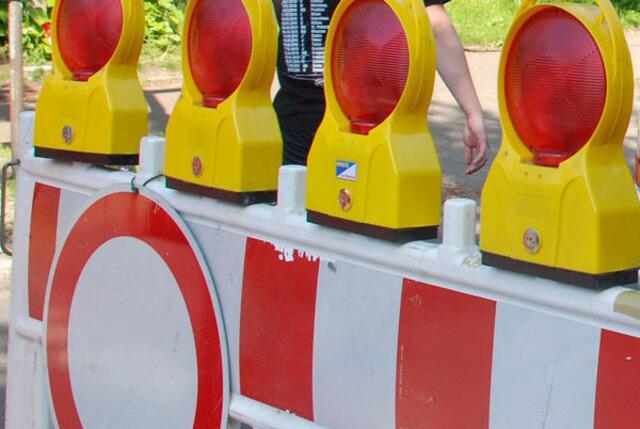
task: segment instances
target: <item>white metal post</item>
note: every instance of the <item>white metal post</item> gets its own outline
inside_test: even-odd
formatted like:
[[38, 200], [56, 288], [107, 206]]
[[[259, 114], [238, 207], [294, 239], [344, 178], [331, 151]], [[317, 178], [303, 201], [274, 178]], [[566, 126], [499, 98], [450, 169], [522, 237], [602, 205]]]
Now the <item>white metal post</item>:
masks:
[[21, 1], [13, 0], [9, 2], [9, 44], [10, 78], [11, 83], [10, 92], [10, 109], [11, 131], [11, 140], [12, 158], [16, 157], [19, 134], [18, 128], [20, 114], [23, 109], [23, 59], [22, 36], [23, 5]]

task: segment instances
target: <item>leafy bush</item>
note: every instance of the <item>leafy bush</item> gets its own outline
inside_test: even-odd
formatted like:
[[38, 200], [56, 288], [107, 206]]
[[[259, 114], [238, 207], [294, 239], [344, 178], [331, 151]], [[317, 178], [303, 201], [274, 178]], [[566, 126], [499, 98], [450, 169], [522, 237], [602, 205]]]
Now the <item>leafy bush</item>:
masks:
[[181, 39], [182, 24], [184, 16], [184, 9], [187, 0], [151, 0], [144, 3], [146, 23], [145, 38], [145, 50], [150, 53], [167, 52], [179, 48]]
[[50, 59], [51, 55], [50, 33], [51, 29], [51, 25], [49, 17], [49, 4], [53, 4], [54, 0], [50, 0], [42, 2], [35, 1], [29, 2], [24, 2], [23, 38], [23, 45], [25, 60], [30, 63], [41, 63]]
[[[49, 11], [55, 0], [23, 0], [24, 11], [23, 28], [23, 44], [25, 60], [28, 62], [40, 63], [49, 59], [51, 54], [51, 47], [49, 42], [50, 30], [50, 26]], [[8, 48], [7, 46], [8, 38], [8, 1], [0, 1], [0, 58], [6, 60]]]
[[[184, 11], [187, 0], [144, 0], [145, 16], [146, 20], [145, 45], [146, 52], [153, 55], [177, 49], [180, 43], [180, 37]], [[24, 7], [23, 38], [24, 56], [26, 62], [38, 64], [50, 61], [51, 57], [50, 32], [51, 27], [50, 16], [55, 0], [23, 0]], [[8, 26], [7, 0], [0, 0], [0, 58], [6, 61]]]

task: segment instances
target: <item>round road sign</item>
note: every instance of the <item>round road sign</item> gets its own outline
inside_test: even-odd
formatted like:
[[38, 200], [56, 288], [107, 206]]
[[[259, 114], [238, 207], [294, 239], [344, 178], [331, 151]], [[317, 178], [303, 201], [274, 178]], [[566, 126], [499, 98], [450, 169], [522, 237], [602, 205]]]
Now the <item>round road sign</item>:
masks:
[[53, 407], [59, 428], [189, 427], [226, 428], [230, 395], [227, 346], [220, 306], [207, 266], [188, 228], [173, 209], [145, 190], [138, 194], [120, 187], [97, 195], [78, 218], [56, 256], [48, 291], [45, 321], [45, 342], [47, 369]]

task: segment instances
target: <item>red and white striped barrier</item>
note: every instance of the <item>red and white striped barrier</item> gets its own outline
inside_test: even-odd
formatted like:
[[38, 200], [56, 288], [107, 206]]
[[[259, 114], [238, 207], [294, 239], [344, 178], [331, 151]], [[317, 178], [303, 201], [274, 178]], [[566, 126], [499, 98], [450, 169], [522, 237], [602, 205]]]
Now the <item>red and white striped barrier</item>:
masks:
[[[306, 223], [304, 212], [304, 168], [286, 167], [281, 174], [279, 205], [241, 207], [165, 189], [160, 179], [162, 140], [149, 138], [143, 143], [141, 173], [115, 172], [82, 165], [32, 158], [29, 133], [25, 131], [18, 175], [7, 411], [7, 428], [78, 427], [227, 427], [243, 422], [257, 428], [588, 428], [637, 428], [640, 421], [640, 292], [622, 287], [599, 292], [484, 267], [474, 244], [475, 203], [451, 200], [445, 207], [443, 243], [416, 242], [401, 246]], [[24, 114], [21, 129], [29, 129], [34, 116]]]

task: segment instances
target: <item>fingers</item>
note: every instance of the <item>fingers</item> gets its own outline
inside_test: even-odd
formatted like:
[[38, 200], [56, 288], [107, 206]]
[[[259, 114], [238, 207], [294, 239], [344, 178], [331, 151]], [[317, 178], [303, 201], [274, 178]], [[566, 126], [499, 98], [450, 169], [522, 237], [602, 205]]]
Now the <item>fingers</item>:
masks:
[[472, 120], [468, 121], [464, 134], [465, 152], [465, 162], [468, 166], [465, 170], [466, 175], [472, 174], [478, 171], [486, 164], [489, 148], [482, 118], [476, 121]]
[[486, 141], [482, 142], [484, 143], [481, 143], [476, 157], [473, 162], [473, 164], [482, 164], [486, 163], [488, 156], [488, 151], [489, 147]]
[[469, 175], [476, 173], [478, 171], [483, 168], [486, 163], [487, 160], [486, 157], [482, 159], [477, 158], [471, 164], [465, 171], [466, 174]]
[[485, 140], [485, 142], [481, 143], [477, 149], [477, 153], [473, 161], [470, 165], [466, 170], [466, 174], [472, 174], [476, 172], [482, 168], [486, 164], [488, 156], [488, 145]]

